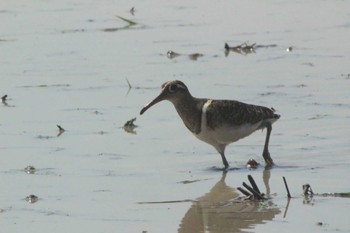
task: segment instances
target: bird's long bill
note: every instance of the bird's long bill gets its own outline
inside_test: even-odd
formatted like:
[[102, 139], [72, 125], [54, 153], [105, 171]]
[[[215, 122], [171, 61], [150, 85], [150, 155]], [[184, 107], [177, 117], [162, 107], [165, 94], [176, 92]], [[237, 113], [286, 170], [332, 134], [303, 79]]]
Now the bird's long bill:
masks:
[[164, 92], [161, 92], [155, 99], [141, 109], [140, 114], [141, 115], [151, 107], [156, 104], [163, 100], [164, 100]]

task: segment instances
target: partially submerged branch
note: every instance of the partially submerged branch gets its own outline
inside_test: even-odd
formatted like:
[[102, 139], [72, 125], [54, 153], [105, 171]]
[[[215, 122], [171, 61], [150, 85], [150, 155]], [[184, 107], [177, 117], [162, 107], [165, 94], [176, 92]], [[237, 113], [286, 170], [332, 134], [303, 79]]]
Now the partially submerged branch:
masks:
[[238, 190], [250, 199], [259, 200], [266, 200], [263, 193], [261, 193], [259, 189], [252, 176], [250, 175], [248, 175], [248, 179], [252, 186], [252, 187], [244, 182], [242, 184], [247, 190], [244, 189], [240, 187], [237, 188]]
[[287, 182], [284, 176], [283, 175], [283, 179], [285, 186], [285, 187], [287, 191], [287, 197], [290, 198], [291, 198], [291, 197], [287, 183]]

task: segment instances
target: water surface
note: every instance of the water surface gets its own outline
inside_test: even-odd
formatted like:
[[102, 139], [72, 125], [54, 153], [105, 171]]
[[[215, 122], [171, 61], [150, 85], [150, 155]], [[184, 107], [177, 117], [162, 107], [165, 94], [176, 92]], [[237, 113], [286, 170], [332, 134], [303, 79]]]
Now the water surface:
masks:
[[[348, 232], [349, 198], [316, 196], [311, 200], [303, 200], [302, 185], [309, 182], [315, 193], [348, 192], [349, 160], [350, 111], [349, 94], [350, 79], [349, 60], [350, 49], [348, 45], [350, 18], [348, 11], [350, 4], [346, 1], [275, 2], [229, 1], [187, 1], [167, 2], [154, 0], [148, 2], [108, 1], [41, 2], [27, 1], [6, 1], [2, 3], [0, 18], [3, 25], [0, 35], [1, 59], [0, 96], [8, 95], [7, 101], [0, 105], [0, 160], [1, 188], [0, 202], [1, 228], [3, 232], [38, 231], [64, 232], [283, 232], [287, 230], [307, 232]], [[159, 93], [161, 84], [170, 79], [179, 79], [186, 83], [194, 96], [221, 99], [233, 99], [275, 108], [282, 117], [274, 126], [269, 150], [277, 166], [268, 171], [261, 167], [253, 171], [246, 170], [245, 163], [251, 158], [263, 163], [261, 154], [265, 133], [260, 131], [226, 148], [227, 158], [233, 168], [226, 175], [212, 167], [221, 167], [221, 159], [212, 147], [194, 138], [183, 125], [171, 103], [163, 102], [155, 106], [140, 118], [138, 114], [141, 108]], [[248, 174], [252, 174], [262, 191], [271, 195], [269, 201], [262, 203], [249, 202], [235, 203], [235, 198], [243, 195], [236, 189], [246, 180]], [[235, 46], [245, 43], [263, 45], [250, 54], [225, 53], [224, 43]], [[124, 123], [137, 116], [135, 133], [128, 133], [123, 130]], [[282, 176], [286, 176], [293, 198], [288, 202]], [[182, 55], [169, 60], [165, 53], [170, 50]], [[25, 198], [33, 193], [39, 200], [31, 205]], [[24, 170], [29, 164], [36, 168], [35, 174], [27, 174]], [[193, 53], [203, 54], [195, 59], [188, 57]], [[65, 132], [59, 135], [57, 124], [64, 128]], [[134, 6], [134, 15], [129, 11]]]

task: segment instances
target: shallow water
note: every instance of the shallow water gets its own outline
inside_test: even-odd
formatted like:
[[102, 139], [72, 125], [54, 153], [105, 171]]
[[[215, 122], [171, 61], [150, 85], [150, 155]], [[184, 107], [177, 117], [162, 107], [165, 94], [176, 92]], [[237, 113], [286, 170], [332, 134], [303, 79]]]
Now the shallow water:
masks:
[[[349, 232], [349, 198], [316, 196], [311, 200], [303, 200], [302, 185], [309, 183], [315, 193], [350, 192], [349, 177], [350, 94], [349, 45], [350, 28], [349, 1], [274, 2], [230, 1], [187, 1], [167, 2], [154, 0], [132, 4], [127, 1], [89, 1], [61, 2], [4, 1], [0, 13], [0, 18], [3, 25], [0, 36], [1, 57], [0, 62], [0, 96], [8, 95], [7, 100], [0, 105], [0, 206], [1, 228], [3, 232], [37, 231], [64, 232], [285, 232], [289, 231], [312, 232]], [[138, 116], [140, 109], [159, 94], [161, 83], [173, 79], [179, 79], [185, 82], [194, 96], [222, 99], [233, 99], [275, 108], [282, 118], [274, 124], [270, 145], [270, 152], [277, 166], [270, 170], [258, 169], [252, 171], [245, 169], [245, 163], [251, 158], [263, 163], [261, 155], [265, 132], [258, 131], [249, 137], [227, 147], [226, 154], [232, 168], [225, 174], [215, 168], [222, 166], [220, 158], [213, 148], [194, 138], [183, 125], [171, 103], [162, 102], [148, 110], [142, 117]], [[262, 191], [270, 195], [270, 199], [262, 203], [249, 202], [237, 203], [234, 199], [242, 195], [237, 189], [247, 177], [251, 173]], [[277, 45], [258, 48], [251, 54], [225, 53], [224, 43], [234, 46], [245, 43], [261, 45]], [[135, 133], [128, 133], [123, 130], [124, 123], [137, 116]], [[282, 176], [286, 177], [293, 198], [288, 202]], [[31, 193], [39, 197], [38, 201], [31, 204], [25, 200]], [[171, 59], [165, 55], [169, 49], [182, 55]], [[24, 170], [30, 164], [36, 168], [34, 174], [28, 174]], [[204, 54], [196, 59], [187, 56], [194, 53]], [[67, 130], [59, 135], [57, 124]], [[128, 11], [135, 6], [134, 16]], [[137, 22], [132, 24], [118, 17]]]

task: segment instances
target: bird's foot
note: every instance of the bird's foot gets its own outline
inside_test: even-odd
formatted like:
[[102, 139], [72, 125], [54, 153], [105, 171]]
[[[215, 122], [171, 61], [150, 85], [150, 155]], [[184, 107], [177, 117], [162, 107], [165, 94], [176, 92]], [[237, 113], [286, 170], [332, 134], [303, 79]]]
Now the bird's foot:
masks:
[[274, 163], [272, 159], [268, 150], [264, 150], [263, 155], [263, 157], [265, 161], [267, 167], [271, 167], [275, 164]]
[[209, 170], [214, 171], [228, 172], [230, 168], [229, 167], [225, 168], [227, 167], [220, 167], [222, 166], [216, 167], [218, 166], [214, 166], [210, 168], [209, 169]]

